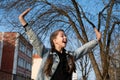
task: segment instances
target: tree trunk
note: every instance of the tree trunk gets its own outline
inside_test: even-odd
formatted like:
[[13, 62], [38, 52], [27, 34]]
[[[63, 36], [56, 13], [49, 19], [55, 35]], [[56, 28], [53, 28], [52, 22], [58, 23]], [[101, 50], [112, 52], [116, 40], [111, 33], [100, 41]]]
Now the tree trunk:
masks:
[[94, 56], [92, 52], [90, 54], [89, 52], [89, 57], [93, 66], [93, 67], [97, 80], [102, 80], [102, 76], [99, 69]]

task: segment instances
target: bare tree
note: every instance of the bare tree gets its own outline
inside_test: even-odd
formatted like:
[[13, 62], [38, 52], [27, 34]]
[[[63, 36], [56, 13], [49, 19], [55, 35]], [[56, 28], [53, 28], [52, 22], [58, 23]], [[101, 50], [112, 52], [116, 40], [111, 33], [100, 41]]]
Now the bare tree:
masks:
[[79, 60], [78, 69], [80, 70], [82, 75], [81, 74], [81, 79], [84, 80], [88, 80], [88, 77], [90, 73], [92, 70], [92, 66], [90, 62], [89, 57], [86, 55], [84, 56]]
[[[7, 1], [2, 1], [3, 4], [0, 4], [1, 7], [6, 9], [9, 12], [15, 9], [21, 11], [26, 8], [31, 7], [33, 8], [33, 11], [29, 15], [29, 19], [30, 24], [35, 31], [38, 35], [40, 37], [44, 37], [44, 39], [47, 34], [48, 36], [50, 32], [55, 29], [62, 28], [66, 30], [66, 32], [72, 31], [75, 33], [69, 35], [73, 35], [75, 34], [82, 44], [84, 44], [89, 41], [89, 35], [87, 31], [87, 28], [91, 27], [92, 28], [97, 27], [99, 31], [100, 29], [102, 32], [103, 36], [100, 42], [99, 43], [99, 50], [101, 62], [102, 67], [101, 68], [100, 70], [99, 65], [98, 65], [92, 50], [90, 54], [89, 52], [89, 57], [91, 61], [94, 71], [96, 75], [97, 80], [109, 80], [110, 78], [108, 70], [109, 70], [110, 62], [110, 57], [109, 57], [111, 50], [110, 48], [112, 39], [113, 38], [112, 34], [116, 32], [115, 31], [120, 30], [119, 26], [120, 22], [119, 15], [120, 17], [120, 10], [119, 12], [120, 5], [119, 7], [120, 1], [118, 0], [105, 0], [107, 1], [102, 0], [101, 5], [103, 5], [102, 9], [99, 12], [95, 17], [97, 17], [97, 21], [93, 20], [92, 21], [89, 17], [91, 16], [89, 12], [84, 10], [84, 9], [80, 3], [81, 2], [79, 2], [75, 0], [68, 0], [65, 4], [55, 1], [54, 0], [50, 2], [49, 0], [28, 0], [20, 1], [22, 0], [11, 1], [13, 0], [9, 1], [5, 0]], [[93, 22], [97, 22], [97, 24], [95, 23]], [[86, 25], [87, 23], [87, 27]], [[33, 27], [34, 26], [36, 27]]]

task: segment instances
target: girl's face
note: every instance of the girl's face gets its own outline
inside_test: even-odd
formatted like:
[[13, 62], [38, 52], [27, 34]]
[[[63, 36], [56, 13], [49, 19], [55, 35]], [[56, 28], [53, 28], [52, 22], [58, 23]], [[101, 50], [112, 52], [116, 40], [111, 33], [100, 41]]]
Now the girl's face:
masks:
[[67, 38], [64, 32], [63, 31], [59, 31], [58, 34], [54, 40], [53, 38], [54, 45], [60, 47], [60, 48], [64, 48], [66, 46], [67, 42]]

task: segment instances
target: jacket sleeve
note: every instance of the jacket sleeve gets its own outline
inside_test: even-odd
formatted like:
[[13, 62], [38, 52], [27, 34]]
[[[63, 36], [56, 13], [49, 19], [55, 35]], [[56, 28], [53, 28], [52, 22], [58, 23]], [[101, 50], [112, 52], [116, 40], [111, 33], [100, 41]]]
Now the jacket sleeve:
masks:
[[95, 40], [93, 40], [85, 44], [79, 48], [74, 51], [72, 55], [73, 55], [75, 60], [77, 60], [82, 57], [84, 56], [82, 55], [84, 55], [89, 51], [95, 47], [98, 43], [97, 39]]
[[38, 37], [34, 32], [32, 29], [32, 27], [31, 29], [29, 25], [25, 27], [25, 30], [30, 42], [35, 50], [36, 50], [38, 55], [41, 57], [43, 57], [43, 56], [45, 52], [44, 51], [48, 50], [46, 49], [45, 48], [43, 44]]

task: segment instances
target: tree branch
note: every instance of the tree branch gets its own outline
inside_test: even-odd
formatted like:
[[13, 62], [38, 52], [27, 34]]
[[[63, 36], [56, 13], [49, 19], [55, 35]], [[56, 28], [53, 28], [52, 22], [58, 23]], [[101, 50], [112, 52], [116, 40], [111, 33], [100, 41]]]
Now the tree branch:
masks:
[[112, 0], [110, 5], [110, 9], [108, 9], [107, 14], [106, 26], [104, 32], [104, 38], [102, 39], [104, 39], [103, 43], [105, 43], [103, 45], [105, 46], [103, 46], [105, 49], [106, 45], [106, 40], [107, 32], [109, 29], [110, 20], [112, 12], [112, 9], [114, 5], [114, 0]]
[[99, 12], [98, 19], [98, 32], [100, 30], [101, 22], [101, 16], [104, 11], [109, 7], [109, 3], [102, 9], [103, 10]]
[[62, 15], [66, 16], [68, 18], [69, 22], [72, 26], [72, 27], [76, 33], [76, 34], [78, 38], [78, 40], [79, 38], [81, 42], [84, 43], [85, 43], [85, 39], [84, 41], [80, 34], [75, 24], [70, 17], [67, 12], [59, 8], [52, 4], [48, 2], [45, 3], [49, 5]]
[[84, 38], [84, 41], [87, 42], [88, 42], [87, 34], [86, 33], [83, 22], [80, 15], [81, 15], [80, 11], [78, 7], [78, 5], [76, 1], [77, 0], [71, 0], [74, 6], [77, 16], [79, 24], [81, 28], [82, 34]]

